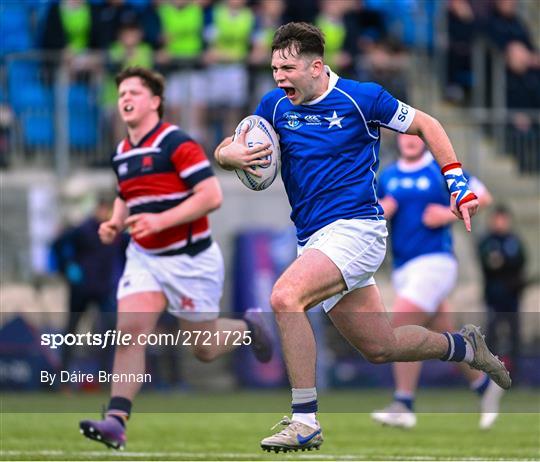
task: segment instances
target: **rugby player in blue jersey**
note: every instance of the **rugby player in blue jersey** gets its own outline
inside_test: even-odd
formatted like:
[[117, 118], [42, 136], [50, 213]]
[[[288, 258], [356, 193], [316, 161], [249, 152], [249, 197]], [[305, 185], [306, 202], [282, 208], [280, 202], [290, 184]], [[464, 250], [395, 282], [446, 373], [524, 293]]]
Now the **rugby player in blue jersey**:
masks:
[[[400, 133], [397, 137], [400, 159], [384, 169], [379, 179], [378, 190], [379, 199], [391, 228], [391, 242], [394, 269], [392, 280], [397, 293], [393, 308], [392, 322], [393, 328], [410, 324], [422, 325], [438, 332], [451, 331], [453, 327], [446, 299], [457, 281], [457, 263], [452, 248], [451, 225], [457, 218], [450, 210], [450, 198], [444, 179], [440, 174], [438, 166], [420, 137]], [[393, 363], [396, 386], [393, 402], [386, 408], [372, 413], [372, 419], [386, 425], [408, 428], [415, 427], [414, 400], [422, 363], [418, 362]], [[484, 373], [470, 368], [464, 363], [459, 363], [460, 368], [473, 389], [481, 396], [481, 411], [480, 428], [485, 429], [491, 427], [498, 415], [499, 401], [504, 391]], [[482, 183], [475, 177], [470, 177], [469, 182], [478, 199], [481, 206], [487, 206], [491, 201], [491, 196]]]
[[[469, 324], [459, 333], [436, 333], [419, 326], [403, 326], [392, 329], [373, 276], [385, 256], [387, 230], [382, 208], [377, 201], [375, 174], [377, 170], [381, 127], [417, 135], [422, 138], [440, 165], [453, 199], [452, 209], [470, 231], [470, 218], [477, 212], [478, 200], [471, 191], [447, 135], [438, 121], [394, 98], [378, 84], [341, 79], [324, 64], [324, 39], [319, 29], [307, 23], [289, 23], [276, 30], [272, 45], [272, 72], [278, 87], [263, 97], [255, 113], [270, 122], [280, 137], [282, 164], [281, 174], [292, 209], [291, 218], [296, 226], [299, 256], [279, 278], [272, 291], [271, 304], [280, 330], [282, 346], [292, 390], [292, 418], [283, 418], [284, 429], [260, 442], [263, 450], [284, 451], [318, 448], [322, 442], [322, 432], [316, 414], [318, 408], [315, 384], [315, 339], [305, 312], [321, 302], [333, 323], [348, 341], [373, 363], [435, 359], [465, 362], [488, 373], [492, 379], [504, 388], [510, 388], [511, 380], [503, 364], [490, 353], [478, 328]], [[238, 168], [255, 173], [253, 166], [264, 164], [265, 146], [249, 149], [245, 144], [245, 132], [234, 141], [228, 137], [215, 150], [216, 161], [225, 169]]]

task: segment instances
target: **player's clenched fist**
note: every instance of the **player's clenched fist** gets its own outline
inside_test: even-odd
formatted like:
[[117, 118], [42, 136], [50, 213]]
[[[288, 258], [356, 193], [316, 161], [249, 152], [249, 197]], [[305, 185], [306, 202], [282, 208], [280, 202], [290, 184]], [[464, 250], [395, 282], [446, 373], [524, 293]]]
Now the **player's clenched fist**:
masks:
[[123, 229], [123, 225], [113, 220], [109, 220], [102, 223], [101, 224], [98, 230], [98, 234], [101, 241], [105, 244], [111, 244], [115, 240], [117, 236]]

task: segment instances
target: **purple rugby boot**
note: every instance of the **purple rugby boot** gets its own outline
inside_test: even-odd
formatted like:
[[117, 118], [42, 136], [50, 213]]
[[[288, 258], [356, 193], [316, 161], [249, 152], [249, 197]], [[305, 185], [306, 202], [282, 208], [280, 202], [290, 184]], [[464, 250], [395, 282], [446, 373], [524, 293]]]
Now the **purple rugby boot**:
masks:
[[111, 448], [119, 450], [125, 449], [126, 439], [125, 429], [122, 425], [115, 417], [108, 416], [101, 420], [84, 420], [79, 423], [81, 433], [88, 438], [102, 443]]
[[258, 308], [252, 308], [245, 310], [244, 319], [248, 326], [251, 336], [252, 341], [251, 346], [254, 354], [257, 360], [263, 363], [267, 363], [271, 360], [273, 353], [272, 337], [269, 326], [266, 323], [262, 309]]

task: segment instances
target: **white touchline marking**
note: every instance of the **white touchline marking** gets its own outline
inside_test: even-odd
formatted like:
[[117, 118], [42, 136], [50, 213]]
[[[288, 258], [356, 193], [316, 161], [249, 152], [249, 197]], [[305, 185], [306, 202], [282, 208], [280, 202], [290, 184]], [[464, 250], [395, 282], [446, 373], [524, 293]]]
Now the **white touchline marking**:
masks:
[[[214, 457], [213, 461], [222, 458], [230, 458], [237, 459], [242, 458], [255, 459], [269, 454], [273, 455], [275, 453], [259, 452], [255, 453], [213, 452], [180, 452], [176, 451], [166, 452], [133, 452], [119, 451], [113, 453], [106, 449], [102, 451], [79, 451], [45, 450], [30, 451], [8, 450], [2, 451], [3, 455], [13, 456], [32, 455], [57, 455], [73, 455], [93, 457], [102, 456], [106, 454], [110, 460], [115, 458], [138, 457], [144, 457], [148, 458], [157, 457], [192, 457], [199, 458]], [[375, 455], [370, 456], [358, 454], [323, 454], [291, 452], [285, 453], [279, 452], [280, 457], [311, 460], [371, 460]], [[460, 458], [452, 457], [452, 460], [469, 462], [480, 461], [506, 461], [510, 460], [523, 461], [533, 461], [538, 460], [533, 458], [513, 458], [515, 459], [504, 458], [468, 457]], [[427, 456], [407, 456], [405, 459], [413, 461], [432, 461], [449, 460], [446, 456], [433, 457]], [[403, 460], [403, 457], [391, 456], [384, 456], [384, 460]]]

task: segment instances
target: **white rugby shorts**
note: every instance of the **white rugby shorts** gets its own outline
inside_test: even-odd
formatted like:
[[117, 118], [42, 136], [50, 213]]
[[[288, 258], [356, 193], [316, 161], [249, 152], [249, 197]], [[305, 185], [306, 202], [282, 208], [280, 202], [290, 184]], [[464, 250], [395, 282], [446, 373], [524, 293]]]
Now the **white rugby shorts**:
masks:
[[457, 262], [453, 255], [445, 253], [438, 253], [434, 254], [428, 254], [417, 257], [409, 261], [394, 271], [392, 275], [392, 281], [397, 294], [401, 297], [410, 301], [426, 312], [431, 313], [435, 313], [440, 305], [449, 295], [455, 286], [457, 279]]
[[126, 254], [127, 258], [125, 269], [118, 285], [117, 298], [120, 299], [125, 296], [142, 292], [162, 291], [168, 300], [168, 311], [179, 318], [191, 321], [204, 321], [217, 319], [219, 312], [219, 305], [223, 290], [224, 272], [224, 266], [222, 254], [217, 243], [213, 242], [209, 248], [192, 257], [186, 254], [170, 256], [157, 256], [146, 253], [132, 241], [128, 247]]
[[308, 249], [316, 249], [322, 252], [334, 262], [339, 269], [347, 286], [346, 290], [329, 298], [322, 303], [324, 309], [327, 313], [340, 301], [342, 297], [353, 290], [375, 284], [374, 275], [385, 258], [387, 230], [385, 220], [353, 219], [340, 219], [322, 228], [312, 235], [304, 246], [298, 246], [298, 257]]

